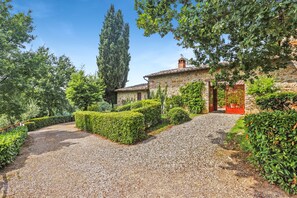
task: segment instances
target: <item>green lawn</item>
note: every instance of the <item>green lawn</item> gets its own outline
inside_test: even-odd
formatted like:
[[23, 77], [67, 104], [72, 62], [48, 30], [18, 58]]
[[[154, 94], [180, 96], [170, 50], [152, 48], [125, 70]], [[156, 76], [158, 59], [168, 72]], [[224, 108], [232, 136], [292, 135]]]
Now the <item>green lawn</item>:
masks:
[[[162, 114], [162, 120], [160, 124], [159, 122], [159, 124], [155, 126], [150, 128], [146, 131], [149, 136], [153, 136], [159, 134], [164, 131], [168, 130], [169, 129], [173, 126], [175, 125], [171, 124], [170, 123], [168, 119], [167, 119], [166, 115]], [[192, 119], [198, 116], [203, 115], [201, 114], [190, 114], [190, 118]]]
[[203, 115], [201, 114], [194, 114], [190, 113], [190, 118], [192, 119], [198, 116]]
[[242, 117], [237, 120], [236, 124], [235, 124], [227, 135], [226, 141], [228, 145], [236, 149], [240, 149], [244, 151], [249, 151], [250, 149], [250, 143], [249, 143], [247, 134], [245, 132], [246, 127], [245, 129], [244, 117]]

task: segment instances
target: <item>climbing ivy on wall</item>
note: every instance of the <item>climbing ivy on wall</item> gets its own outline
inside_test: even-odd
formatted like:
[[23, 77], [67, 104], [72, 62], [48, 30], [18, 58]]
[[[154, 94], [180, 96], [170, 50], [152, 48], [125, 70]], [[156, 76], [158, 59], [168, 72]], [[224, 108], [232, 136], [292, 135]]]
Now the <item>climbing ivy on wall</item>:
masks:
[[196, 82], [189, 83], [184, 86], [180, 88], [180, 92], [182, 97], [183, 102], [192, 114], [193, 113], [197, 114], [202, 112], [205, 106], [205, 101], [203, 98], [204, 83], [200, 81]]

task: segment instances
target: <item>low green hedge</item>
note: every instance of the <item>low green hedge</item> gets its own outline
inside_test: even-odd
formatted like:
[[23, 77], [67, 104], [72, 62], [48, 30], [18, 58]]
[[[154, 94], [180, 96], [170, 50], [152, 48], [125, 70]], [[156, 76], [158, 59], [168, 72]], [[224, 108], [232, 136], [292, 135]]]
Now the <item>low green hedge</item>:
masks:
[[262, 109], [265, 110], [270, 110], [268, 109], [275, 110], [288, 110], [292, 104], [297, 104], [297, 93], [289, 92], [279, 92], [281, 93], [276, 93], [270, 94], [260, 97], [259, 96], [256, 100], [257, 105]]
[[70, 115], [68, 116], [56, 116], [46, 117], [36, 118], [32, 119], [25, 123], [25, 126], [27, 126], [29, 131], [37, 130], [38, 129], [49, 126], [61, 123], [71, 122], [74, 121], [74, 117]]
[[148, 128], [153, 126], [157, 124], [161, 121], [161, 103], [155, 100], [143, 100], [128, 104], [123, 106], [117, 107], [116, 111], [118, 112], [125, 111], [132, 111], [141, 113], [144, 115], [145, 123], [145, 128]]
[[185, 122], [190, 121], [191, 119], [188, 112], [182, 108], [180, 107], [174, 107], [176, 108], [172, 108], [168, 113], [168, 116], [170, 123], [175, 125], [184, 123]]
[[115, 110], [116, 112], [129, 111], [131, 110], [131, 104], [125, 104], [127, 105], [118, 106]]
[[155, 100], [149, 99], [145, 100], [142, 100], [131, 103], [125, 105], [119, 106], [115, 109], [116, 112], [127, 111], [131, 111], [129, 110], [140, 108], [146, 106], [152, 105], [154, 104], [158, 104], [159, 102]]
[[159, 123], [161, 122], [161, 104], [159, 103], [157, 103], [152, 105], [141, 107], [142, 108], [132, 109], [132, 111], [142, 113], [144, 116], [145, 123], [145, 127], [146, 129], [150, 127], [154, 126]]
[[177, 107], [182, 107], [184, 106], [183, 101], [183, 100], [182, 96], [178, 95], [173, 95], [173, 96], [166, 98], [165, 103], [165, 111], [168, 112], [169, 112], [170, 109]]
[[93, 133], [98, 134], [107, 138], [113, 141], [118, 142], [124, 144], [132, 144], [146, 137], [144, 130], [144, 115], [140, 113], [136, 112], [131, 112], [127, 111], [121, 112], [103, 113], [83, 111], [81, 112], [75, 112], [75, 118], [76, 126], [81, 129]]
[[23, 126], [24, 127], [18, 127], [9, 132], [1, 133], [0, 134], [0, 168], [1, 168], [7, 164], [12, 162], [18, 154], [22, 145], [26, 139], [28, 130], [27, 127]]
[[252, 148], [252, 159], [255, 164], [258, 165], [265, 178], [269, 181], [278, 185], [286, 191], [293, 194], [297, 194], [297, 111], [276, 111], [274, 112], [265, 112], [246, 116], [245, 121], [247, 129], [248, 138]]

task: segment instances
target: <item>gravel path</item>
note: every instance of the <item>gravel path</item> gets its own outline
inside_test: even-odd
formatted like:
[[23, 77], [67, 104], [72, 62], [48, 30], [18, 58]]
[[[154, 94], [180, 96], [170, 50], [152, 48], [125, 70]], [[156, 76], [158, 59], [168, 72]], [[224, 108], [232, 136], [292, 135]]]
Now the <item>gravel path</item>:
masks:
[[49, 127], [30, 133], [30, 137], [15, 162], [0, 172], [0, 196], [7, 197], [113, 197], [119, 198], [124, 197], [225, 197], [288, 197], [276, 187], [268, 184], [255, 176], [241, 161], [236, 158], [237, 152], [223, 149], [220, 145], [223, 141], [226, 132], [232, 127], [239, 116], [222, 114], [207, 114], [195, 118], [190, 122], [174, 127], [169, 130], [136, 145], [130, 146], [120, 145], [109, 141], [98, 136], [79, 131], [75, 128], [73, 123], [62, 124]]

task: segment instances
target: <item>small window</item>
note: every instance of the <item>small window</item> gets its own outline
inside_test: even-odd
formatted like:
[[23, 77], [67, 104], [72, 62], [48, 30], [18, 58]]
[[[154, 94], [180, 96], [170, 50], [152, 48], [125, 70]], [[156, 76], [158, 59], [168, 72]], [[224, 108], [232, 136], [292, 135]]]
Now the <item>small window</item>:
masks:
[[137, 100], [141, 100], [142, 99], [141, 92], [137, 93]]

